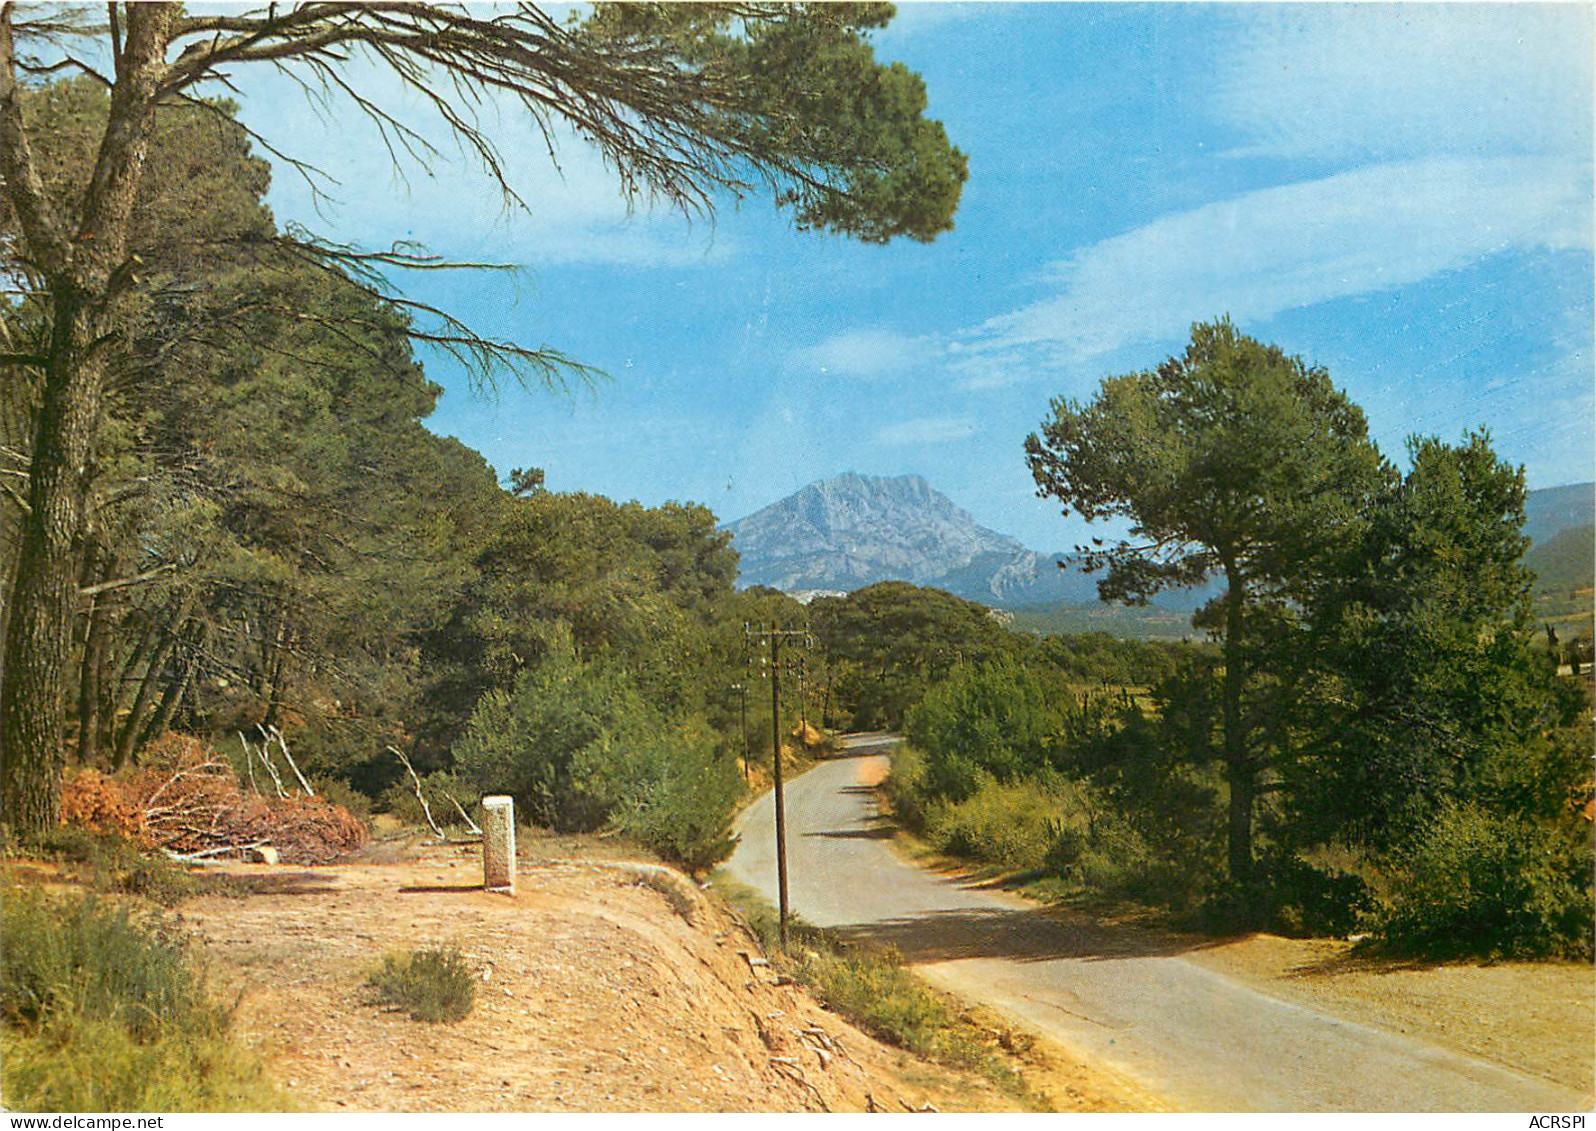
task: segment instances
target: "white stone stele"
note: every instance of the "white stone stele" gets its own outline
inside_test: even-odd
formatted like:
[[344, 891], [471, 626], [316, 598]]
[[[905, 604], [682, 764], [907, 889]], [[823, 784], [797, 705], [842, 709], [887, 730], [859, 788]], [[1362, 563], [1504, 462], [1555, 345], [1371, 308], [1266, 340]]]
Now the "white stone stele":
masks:
[[483, 839], [484, 887], [486, 891], [515, 893], [515, 830], [513, 797], [498, 795], [484, 797], [481, 803], [483, 811]]

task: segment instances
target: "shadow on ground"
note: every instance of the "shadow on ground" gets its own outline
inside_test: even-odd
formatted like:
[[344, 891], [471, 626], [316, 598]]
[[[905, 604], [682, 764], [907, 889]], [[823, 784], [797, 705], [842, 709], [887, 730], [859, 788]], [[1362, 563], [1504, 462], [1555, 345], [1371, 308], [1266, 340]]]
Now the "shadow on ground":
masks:
[[266, 874], [232, 875], [225, 877], [227, 884], [250, 895], [301, 895], [324, 894], [336, 889], [336, 873], [325, 871], [295, 871]]
[[1097, 961], [1139, 957], [1175, 956], [1223, 945], [1226, 940], [1119, 926], [1107, 926], [1036, 909], [948, 909], [876, 923], [847, 925], [837, 928], [846, 937], [895, 948], [907, 963], [922, 964], [981, 958], [1002, 958], [1026, 963], [1065, 959]]

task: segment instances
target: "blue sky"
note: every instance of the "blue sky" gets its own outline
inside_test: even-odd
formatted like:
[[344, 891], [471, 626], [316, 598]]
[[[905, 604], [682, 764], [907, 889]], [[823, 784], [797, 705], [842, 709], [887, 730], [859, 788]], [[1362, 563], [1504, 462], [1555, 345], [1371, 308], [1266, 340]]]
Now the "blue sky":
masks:
[[1247, 331], [1323, 365], [1367, 412], [1378, 443], [1395, 457], [1413, 431], [1455, 439], [1466, 427], [1488, 425], [1503, 456], [1524, 464], [1532, 487], [1593, 478], [1592, 7], [1588, 5], [910, 4], [875, 41], [879, 55], [914, 67], [972, 171], [954, 231], [931, 243], [871, 247], [800, 232], [764, 201], [724, 207], [713, 224], [625, 206], [601, 164], [572, 139], [554, 171], [539, 141], [509, 112], [494, 127], [533, 211], [507, 215], [486, 179], [464, 160], [396, 179], [378, 139], [350, 114], [320, 115], [277, 79], [240, 75], [246, 121], [339, 178], [337, 206], [318, 212], [298, 179], [279, 171], [271, 200], [279, 218], [372, 246], [413, 238], [450, 257], [519, 262], [520, 275], [457, 274], [401, 279], [406, 289], [488, 332], [555, 347], [609, 372], [613, 380], [570, 397], [509, 388], [485, 398], [440, 359], [428, 371], [448, 390], [429, 426], [480, 449], [499, 470], [542, 465], [551, 487], [646, 501], [697, 500], [732, 520], [832, 473], [922, 474], [984, 522], [1044, 550], [1073, 546], [1083, 528], [1034, 495], [1020, 447], [1058, 394], [1087, 398], [1104, 375], [1150, 367], [1182, 346], [1191, 322], [1228, 313]]

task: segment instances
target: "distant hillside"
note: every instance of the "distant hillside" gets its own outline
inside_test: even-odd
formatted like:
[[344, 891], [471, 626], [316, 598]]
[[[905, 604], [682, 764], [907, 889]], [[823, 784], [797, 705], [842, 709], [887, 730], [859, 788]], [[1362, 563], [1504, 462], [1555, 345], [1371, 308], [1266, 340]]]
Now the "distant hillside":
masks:
[[1527, 499], [1525, 533], [1533, 540], [1524, 561], [1535, 573], [1535, 619], [1555, 626], [1567, 638], [1592, 636], [1592, 590], [1596, 585], [1596, 484], [1583, 483], [1529, 492]]
[[1530, 491], [1526, 500], [1526, 518], [1524, 533], [1536, 544], [1545, 543], [1563, 532], [1596, 524], [1596, 483], [1588, 482]]
[[1537, 575], [1535, 590], [1539, 593], [1568, 592], [1591, 588], [1596, 582], [1596, 525], [1588, 524], [1584, 526], [1562, 530], [1543, 543], [1533, 544], [1525, 556], [1525, 562]]

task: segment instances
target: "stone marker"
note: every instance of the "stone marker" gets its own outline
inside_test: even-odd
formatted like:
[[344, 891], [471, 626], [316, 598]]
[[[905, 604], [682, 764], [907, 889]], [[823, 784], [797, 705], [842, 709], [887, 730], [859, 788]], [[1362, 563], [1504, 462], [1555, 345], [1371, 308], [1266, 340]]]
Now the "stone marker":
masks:
[[481, 802], [484, 814], [482, 823], [483, 833], [484, 888], [489, 891], [513, 893], [515, 884], [515, 832], [513, 798], [500, 795], [484, 797]]

